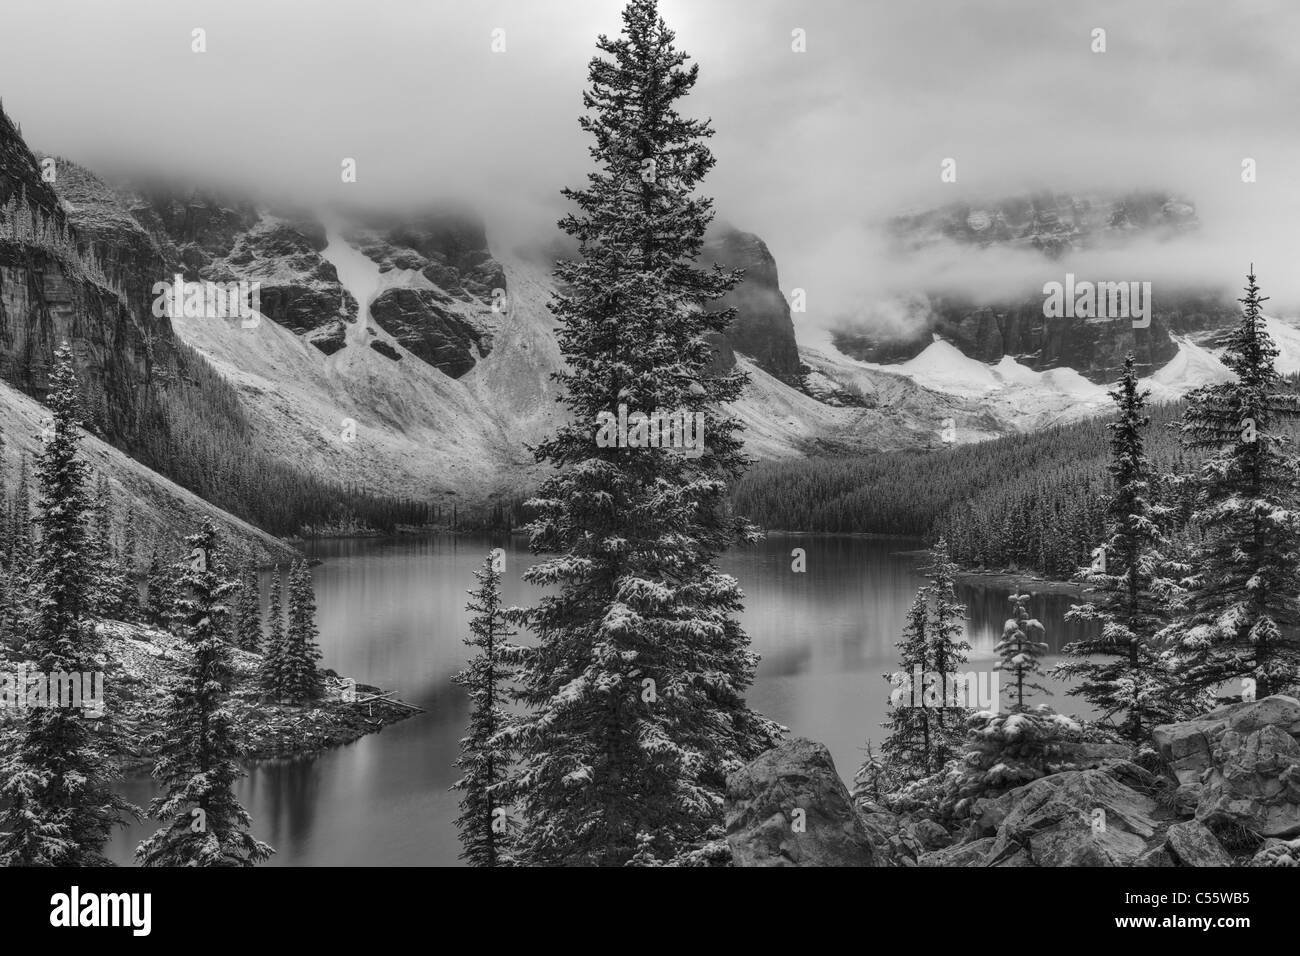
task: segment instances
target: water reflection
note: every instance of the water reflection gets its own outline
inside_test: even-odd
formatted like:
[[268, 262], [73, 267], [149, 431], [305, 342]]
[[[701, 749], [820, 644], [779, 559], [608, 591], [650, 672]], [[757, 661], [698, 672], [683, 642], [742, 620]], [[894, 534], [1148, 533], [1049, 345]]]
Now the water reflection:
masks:
[[[258, 764], [238, 786], [238, 797], [254, 817], [254, 834], [278, 848], [270, 865], [422, 865], [455, 863], [459, 849], [454, 826], [456, 795], [448, 792], [468, 708], [463, 694], [449, 679], [465, 662], [466, 591], [474, 585], [472, 574], [493, 546], [508, 552], [502, 593], [505, 604], [528, 604], [538, 592], [520, 581], [520, 572], [533, 560], [519, 538], [439, 537], [426, 539], [361, 539], [318, 542], [311, 551], [324, 562], [313, 569], [324, 666], [394, 691], [428, 711], [353, 744], [312, 758]], [[737, 578], [746, 595], [745, 626], [762, 661], [749, 697], [753, 707], [830, 748], [842, 776], [852, 777], [868, 736], [878, 740], [890, 689], [880, 676], [895, 669], [896, 644], [916, 588], [924, 583], [909, 552], [916, 542], [845, 537], [772, 536], [760, 545], [729, 555], [722, 566]], [[1008, 607], [1004, 589], [963, 584], [958, 596], [969, 605], [973, 668], [990, 667]], [[1089, 631], [1084, 625], [1063, 623], [1070, 597], [1036, 594], [1030, 609], [1045, 625], [1052, 652]], [[135, 845], [157, 824], [131, 826], [113, 845], [113, 858], [126, 864]], [[126, 782], [127, 797], [143, 804], [153, 794], [152, 780], [139, 774]], [[792, 571], [793, 548], [806, 550], [806, 572]], [[1048, 702], [1077, 711], [1077, 702], [1059, 695]]]

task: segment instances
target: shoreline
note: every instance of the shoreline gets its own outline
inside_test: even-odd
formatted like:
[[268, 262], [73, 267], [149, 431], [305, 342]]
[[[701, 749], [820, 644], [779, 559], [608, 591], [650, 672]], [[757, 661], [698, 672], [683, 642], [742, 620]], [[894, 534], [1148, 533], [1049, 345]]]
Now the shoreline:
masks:
[[[262, 655], [233, 647], [232, 652], [235, 681], [226, 704], [241, 739], [240, 763], [307, 758], [352, 742], [424, 711], [420, 708], [396, 698], [395, 693], [324, 670], [325, 694], [320, 700], [304, 707], [264, 700], [256, 683]], [[156, 758], [143, 747], [148, 735], [161, 729], [169, 679], [178, 673], [189, 655], [184, 639], [145, 625], [107, 621], [96, 624], [108, 648], [105, 681], [108, 705], [115, 719], [129, 729], [128, 748], [119, 768], [124, 775], [150, 771]]]

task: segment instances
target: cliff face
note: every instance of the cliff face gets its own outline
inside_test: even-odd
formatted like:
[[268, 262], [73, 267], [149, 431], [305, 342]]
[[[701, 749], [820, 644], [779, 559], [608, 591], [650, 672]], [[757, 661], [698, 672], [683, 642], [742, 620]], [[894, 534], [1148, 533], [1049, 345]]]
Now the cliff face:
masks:
[[460, 210], [429, 210], [401, 220], [372, 217], [349, 238], [377, 265], [387, 285], [370, 304], [370, 314], [375, 323], [415, 356], [453, 378], [461, 378], [493, 350], [493, 318], [509, 308], [509, 290], [505, 270], [491, 255], [484, 225], [479, 218]]
[[140, 392], [155, 379], [157, 366], [171, 365], [173, 340], [167, 319], [154, 319], [148, 308], [151, 277], [163, 261], [147, 235], [129, 216], [105, 215], [94, 191], [80, 186], [82, 170], [54, 159], [54, 176], [65, 176], [75, 202], [64, 202], [51, 184], [42, 180], [40, 163], [24, 143], [15, 125], [0, 111], [0, 378], [38, 398], [43, 397], [55, 349], [66, 339], [73, 348], [79, 371], [88, 382], [87, 409], [92, 423], [108, 436], [121, 436], [131, 429], [129, 410], [135, 407]]
[[[1144, 369], [1155, 368], [1172, 359], [1178, 350], [1170, 335], [1217, 329], [1236, 321], [1236, 306], [1216, 294], [1191, 289], [1153, 288], [1151, 326], [1134, 330], [1129, 319], [1045, 318], [1041, 289], [1027, 289], [1023, 295], [990, 304], [921, 289], [926, 306], [908, 333], [887, 333], [846, 323], [833, 336], [838, 349], [865, 361], [891, 363], [913, 358], [925, 348], [936, 334], [980, 361], [995, 363], [1007, 355], [1036, 370], [1070, 366], [1095, 382], [1112, 381], [1130, 350]], [[1200, 228], [1193, 205], [1167, 194], [1143, 193], [1114, 197], [1042, 193], [984, 205], [956, 204], [890, 221], [887, 233], [898, 256], [917, 256], [942, 243], [978, 248], [1001, 247], [1032, 250], [1043, 257], [1045, 277], [1062, 282], [1074, 253], [1120, 247], [1139, 237], [1171, 242]], [[1092, 281], [1102, 277], [1080, 274], [1079, 279]]]
[[731, 326], [717, 343], [718, 351], [717, 368], [728, 371], [735, 363], [735, 351], [752, 357], [760, 367], [782, 381], [793, 383], [800, 375], [800, 362], [789, 305], [780, 289], [775, 260], [762, 240], [754, 234], [727, 228], [709, 239], [702, 252], [701, 262], [717, 264], [727, 269], [744, 269], [745, 276], [739, 285], [715, 304], [714, 308], [733, 308], [737, 310]]
[[[256, 561], [282, 561], [294, 553], [270, 537], [196, 497], [122, 452], [135, 452], [168, 429], [165, 410], [173, 405], [171, 390], [195, 371], [194, 359], [175, 339], [169, 319], [152, 315], [152, 285], [173, 265], [175, 250], [163, 243], [124, 206], [119, 196], [82, 168], [56, 157], [38, 157], [27, 148], [16, 125], [0, 110], [0, 414], [5, 439], [0, 466], [0, 483], [14, 479], [20, 454], [31, 460], [39, 451], [39, 434], [48, 414], [36, 401], [45, 397], [55, 349], [68, 341], [83, 389], [83, 416], [92, 435], [83, 442], [83, 453], [94, 469], [107, 477], [119, 507], [134, 507], [140, 540], [174, 539], [207, 514]], [[42, 169], [51, 169], [55, 183], [43, 180]]]

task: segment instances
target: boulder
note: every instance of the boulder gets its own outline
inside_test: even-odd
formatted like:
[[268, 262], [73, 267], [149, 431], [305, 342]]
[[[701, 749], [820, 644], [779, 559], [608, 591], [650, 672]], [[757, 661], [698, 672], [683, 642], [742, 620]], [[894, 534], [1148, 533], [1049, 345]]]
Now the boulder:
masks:
[[1153, 729], [1152, 740], [1157, 750], [1180, 785], [1200, 785], [1202, 776], [1215, 764], [1213, 750], [1223, 736], [1229, 729], [1245, 735], [1266, 726], [1277, 727], [1292, 736], [1300, 735], [1300, 700], [1284, 695], [1274, 695], [1258, 700], [1223, 705], [1194, 720], [1159, 726]]
[[991, 836], [965, 843], [956, 844], [923, 854], [917, 861], [917, 865], [923, 867], [959, 867], [982, 866], [985, 857], [995, 841]]
[[1165, 846], [1179, 865], [1191, 867], [1222, 866], [1232, 866], [1232, 860], [1212, 832], [1203, 824], [1198, 821], [1189, 821], [1171, 826], [1166, 835]]
[[989, 866], [1128, 866], [1147, 850], [1147, 841], [1156, 833], [1155, 801], [1122, 783], [1101, 769], [1063, 772], [1038, 779], [1024, 787], [1000, 828], [986, 859]]
[[782, 743], [728, 777], [725, 809], [727, 840], [736, 866], [876, 866], [876, 855], [867, 832], [825, 746], [803, 738], [795, 738]]
[[1289, 837], [1300, 835], [1300, 746], [1293, 737], [1279, 726], [1267, 724], [1248, 733], [1231, 730], [1224, 732], [1213, 754], [1215, 765], [1207, 774], [1194, 818], [1204, 823], [1233, 823], [1267, 837]]
[[1178, 865], [1164, 844], [1160, 844], [1151, 848], [1142, 854], [1133, 862], [1132, 867], [1173, 867]]
[[952, 841], [951, 835], [939, 824], [932, 820], [922, 819], [910, 825], [908, 829], [919, 844], [927, 850], [934, 850], [948, 846]]
[[1300, 866], [1300, 838], [1288, 841], [1271, 838], [1266, 840], [1262, 846], [1247, 865], [1254, 867], [1295, 867]]
[[327, 355], [336, 352], [346, 346], [346, 327], [342, 321], [335, 320], [302, 333], [303, 339]]

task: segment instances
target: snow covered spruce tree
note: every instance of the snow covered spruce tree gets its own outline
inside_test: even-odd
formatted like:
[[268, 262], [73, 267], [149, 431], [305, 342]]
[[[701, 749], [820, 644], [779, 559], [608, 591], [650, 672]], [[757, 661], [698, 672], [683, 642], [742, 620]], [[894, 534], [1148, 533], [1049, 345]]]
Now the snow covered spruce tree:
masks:
[[930, 550], [927, 562], [921, 570], [931, 581], [925, 590], [934, 603], [928, 625], [927, 644], [931, 670], [938, 685], [943, 705], [935, 716], [931, 737], [935, 771], [961, 751], [969, 709], [966, 703], [975, 689], [959, 687], [961, 668], [968, 660], [970, 646], [964, 636], [967, 607], [956, 600], [956, 575], [959, 569], [951, 559], [946, 539], [941, 537]]
[[513, 754], [498, 736], [511, 720], [503, 705], [509, 693], [503, 685], [513, 674], [509, 660], [520, 650], [506, 642], [515, 635], [504, 620], [500, 594], [500, 575], [490, 555], [481, 570], [474, 572], [479, 584], [466, 607], [473, 615], [466, 644], [477, 651], [464, 669], [455, 675], [452, 681], [466, 690], [471, 703], [470, 724], [455, 765], [463, 774], [451, 788], [462, 792], [457, 823], [463, 849], [460, 858], [471, 865], [492, 867], [509, 864], [510, 833], [505, 811], [507, 783]]
[[272, 567], [268, 612], [269, 627], [259, 674], [259, 681], [263, 693], [277, 701], [281, 699], [284, 668], [284, 621], [281, 597], [282, 591], [282, 575], [279, 567]]
[[941, 538], [930, 550], [927, 563], [922, 570], [931, 582], [917, 591], [902, 639], [896, 646], [900, 649], [899, 671], [885, 677], [891, 684], [891, 710], [882, 726], [890, 732], [880, 749], [894, 780], [903, 782], [931, 775], [939, 770], [961, 750], [968, 711], [958, 685], [961, 664], [965, 664], [970, 648], [964, 637], [965, 606], [957, 603], [955, 591], [956, 566], [949, 557], [946, 542]]
[[1008, 698], [1011, 713], [1024, 713], [1031, 709], [1026, 704], [1026, 692], [1039, 691], [1050, 694], [1047, 688], [1037, 682], [1037, 677], [1042, 674], [1040, 659], [1048, 650], [1048, 645], [1040, 639], [1045, 635], [1041, 622], [1031, 618], [1027, 607], [1030, 596], [1026, 593], [1017, 593], [1010, 596], [1011, 616], [1005, 623], [1003, 635], [995, 649], [1001, 658], [994, 669], [1011, 676], [1011, 682], [1001, 689]]
[[310, 571], [305, 561], [297, 561], [292, 567], [289, 577], [288, 624], [282, 644], [279, 668], [279, 698], [294, 705], [305, 705], [320, 698], [324, 691], [323, 676], [316, 665], [321, 656], [317, 643], [318, 632], [315, 620], [316, 605]]
[[1150, 501], [1152, 470], [1145, 453], [1143, 433], [1150, 422], [1145, 410], [1150, 392], [1140, 389], [1132, 353], [1127, 355], [1120, 380], [1109, 393], [1118, 408], [1117, 418], [1109, 424], [1113, 490], [1109, 504], [1106, 538], [1092, 565], [1079, 571], [1076, 577], [1098, 591], [1099, 597], [1087, 604], [1072, 606], [1065, 619], [1100, 623], [1100, 636], [1072, 643], [1065, 649], [1070, 658], [1055, 667], [1055, 675], [1080, 682], [1067, 693], [1085, 698], [1104, 719], [1112, 719], [1123, 736], [1138, 743], [1145, 740], [1153, 726], [1179, 718], [1169, 655], [1155, 646], [1155, 635], [1168, 624], [1182, 592], [1179, 580], [1189, 569], [1166, 558], [1168, 542], [1162, 529], [1168, 520], [1168, 508]]
[[[102, 851], [113, 827], [138, 812], [110, 789], [120, 742], [108, 713], [91, 720], [83, 707], [47, 706], [28, 710], [13, 745], [0, 760], [0, 866], [96, 866], [109, 864]], [[35, 520], [41, 545], [33, 551], [18, 654], [33, 670], [48, 674], [91, 674], [102, 671], [102, 645], [90, 620], [94, 571], [91, 558], [89, 468], [79, 456], [78, 384], [67, 342], [56, 351], [46, 403], [54, 419], [36, 466], [38, 498]]]
[[[719, 834], [725, 775], [771, 745], [780, 728], [750, 711], [743, 699], [757, 662], [735, 617], [743, 598], [735, 580], [715, 569], [716, 555], [757, 530], [726, 512], [726, 482], [744, 468], [737, 423], [720, 408], [741, 393], [743, 374], [709, 375], [713, 351], [707, 337], [728, 327], [732, 311], [710, 311], [709, 304], [735, 285], [740, 274], [695, 267], [712, 204], [693, 190], [715, 162], [704, 140], [713, 133], [707, 122], [681, 117], [675, 105], [696, 84], [697, 70], [678, 49], [653, 0], [633, 0], [624, 10], [621, 36], [599, 38], [579, 125], [594, 138], [587, 189], [564, 191], [578, 208], [559, 225], [580, 243], [580, 259], [557, 265], [559, 292], [553, 302], [566, 369], [557, 375], [572, 419], [535, 452], [556, 469], [532, 503], [539, 515], [530, 529], [532, 550], [551, 555], [526, 573], [528, 582], [555, 590], [515, 618], [538, 637], [522, 657], [521, 699], [531, 709], [510, 734], [523, 762], [516, 782], [525, 823], [516, 852], [529, 864], [613, 864], [662, 862]], [[683, 411], [688, 424], [703, 415], [702, 448], [698, 456], [648, 444], [648, 423], [632, 426], [626, 440], [597, 442], [598, 429], [624, 407], [632, 417]]]
[[923, 699], [923, 680], [930, 667], [927, 627], [928, 611], [924, 588], [916, 593], [901, 640], [896, 645], [900, 651], [898, 672], [884, 676], [890, 685], [890, 708], [881, 726], [889, 732], [881, 746], [881, 754], [894, 779], [902, 782], [927, 776], [935, 770], [931, 738], [931, 713]]
[[240, 749], [232, 716], [227, 706], [234, 677], [230, 645], [224, 638], [229, 611], [226, 602], [235, 585], [222, 576], [216, 528], [206, 517], [199, 531], [185, 539], [189, 552], [177, 589], [175, 615], [192, 656], [186, 670], [172, 680], [160, 731], [146, 741], [159, 754], [152, 774], [162, 783], [164, 794], [150, 803], [149, 815], [167, 824], [138, 846], [135, 859], [145, 866], [249, 866], [264, 860], [275, 851], [246, 832], [252, 820], [236, 800], [232, 785], [244, 774], [238, 763]]
[[1196, 507], [1192, 520], [1201, 532], [1188, 591], [1187, 613], [1166, 632], [1177, 654], [1180, 680], [1186, 689], [1212, 691], [1235, 679], [1253, 679], [1257, 697], [1288, 691], [1296, 685], [1300, 666], [1300, 601], [1297, 597], [1297, 576], [1300, 571], [1300, 520], [1295, 512], [1300, 475], [1286, 427], [1300, 418], [1300, 398], [1282, 382], [1275, 363], [1279, 351], [1267, 329], [1253, 267], [1247, 279], [1241, 320], [1229, 336], [1222, 360], [1234, 374], [1233, 380], [1200, 388], [1190, 393], [1181, 428], [1185, 446], [1208, 453], [1195, 479]]

